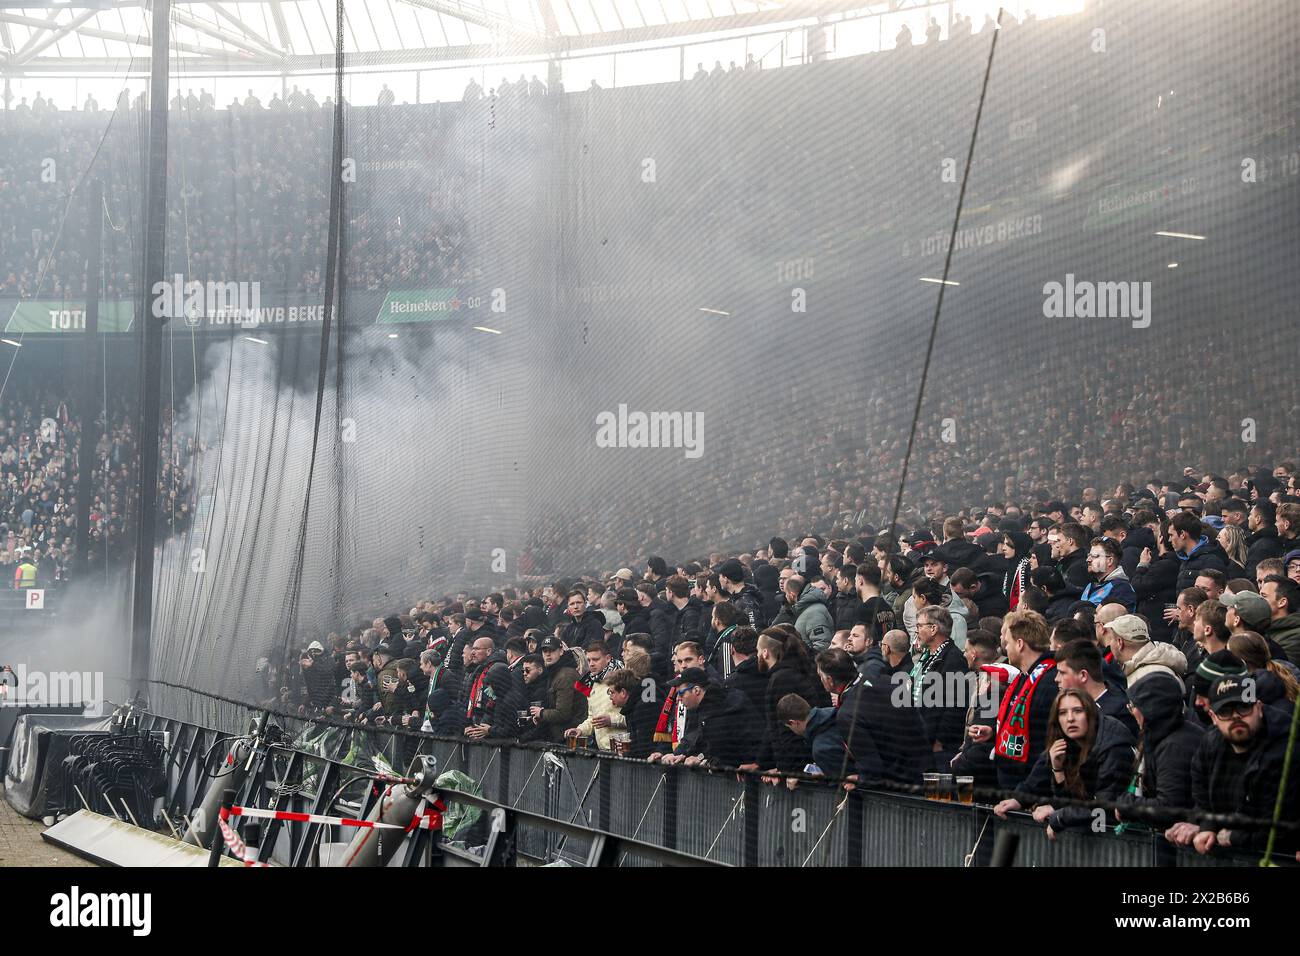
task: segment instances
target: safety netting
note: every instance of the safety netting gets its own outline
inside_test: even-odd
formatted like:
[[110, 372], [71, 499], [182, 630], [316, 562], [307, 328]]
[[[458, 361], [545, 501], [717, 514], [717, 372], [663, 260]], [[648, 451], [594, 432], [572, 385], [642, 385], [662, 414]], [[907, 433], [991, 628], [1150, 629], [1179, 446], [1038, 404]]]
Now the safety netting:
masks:
[[[104, 187], [100, 411], [127, 426], [121, 456], [94, 477], [129, 543], [141, 323], [162, 322], [162, 430], [149, 698], [166, 713], [212, 719], [192, 690], [252, 703], [276, 692], [275, 667], [309, 643], [430, 598], [640, 567], [652, 553], [675, 561], [753, 550], [774, 535], [845, 534], [998, 502], [1042, 501], [1202, 469], [1227, 474], [1296, 454], [1294, 338], [1300, 212], [1300, 27], [1284, 2], [955, 3], [830, 6], [784, 22], [769, 9], [710, 34], [647, 26], [608, 46], [500, 34], [461, 61], [361, 50], [343, 3], [328, 8], [333, 47], [275, 78], [209, 74], [177, 52], [167, 117], [165, 286], [142, 288], [149, 119], [139, 72], [121, 81], [128, 95], [98, 111], [4, 117], [7, 183], [5, 236], [11, 330], [84, 298], [85, 184]], [[3, 397], [85, 383], [75, 337], [50, 335], [39, 357], [24, 339]], [[76, 166], [76, 194], [26, 190], [33, 159], [63, 148]], [[100, 563], [127, 566], [131, 549], [103, 546]]]

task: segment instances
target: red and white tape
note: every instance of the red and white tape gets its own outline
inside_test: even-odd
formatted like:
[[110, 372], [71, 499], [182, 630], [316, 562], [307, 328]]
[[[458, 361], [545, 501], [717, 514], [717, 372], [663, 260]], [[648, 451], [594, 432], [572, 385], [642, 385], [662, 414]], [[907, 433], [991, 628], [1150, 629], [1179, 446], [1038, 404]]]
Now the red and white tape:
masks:
[[403, 825], [353, 818], [330, 816], [306, 813], [235, 806], [230, 808], [230, 815], [262, 819], [271, 819], [294, 822], [378, 829], [394, 829], [406, 832], [416, 829], [441, 829], [442, 812], [446, 807], [439, 801], [414, 816], [409, 824]]
[[253, 855], [249, 853], [246, 845], [227, 823], [229, 812], [226, 808], [222, 808], [219, 815], [218, 820], [223, 839], [227, 847], [236, 858], [249, 867], [269, 867], [268, 863], [258, 861]]

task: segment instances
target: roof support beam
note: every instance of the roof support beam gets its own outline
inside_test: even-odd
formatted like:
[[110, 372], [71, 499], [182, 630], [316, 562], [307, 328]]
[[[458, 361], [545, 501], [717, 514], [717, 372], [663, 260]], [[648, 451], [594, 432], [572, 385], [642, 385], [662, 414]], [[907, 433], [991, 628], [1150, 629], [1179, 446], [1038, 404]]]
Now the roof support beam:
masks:
[[96, 15], [98, 11], [92, 10], [87, 10], [78, 14], [67, 23], [52, 31], [38, 42], [33, 42], [41, 34], [34, 34], [22, 50], [17, 53], [12, 57], [9, 65], [14, 66], [21, 65], [60, 40], [75, 31], [88, 20]]
[[282, 60], [284, 55], [277, 51], [264, 49], [245, 38], [214, 26], [185, 12], [178, 6], [174, 6], [172, 14], [176, 21], [206, 35], [259, 57]]
[[209, 2], [208, 5], [220, 18], [225, 20], [241, 31], [248, 40], [260, 46], [266, 51], [274, 55], [282, 56], [289, 52], [286, 48], [278, 48], [243, 20], [223, 7], [218, 2]]

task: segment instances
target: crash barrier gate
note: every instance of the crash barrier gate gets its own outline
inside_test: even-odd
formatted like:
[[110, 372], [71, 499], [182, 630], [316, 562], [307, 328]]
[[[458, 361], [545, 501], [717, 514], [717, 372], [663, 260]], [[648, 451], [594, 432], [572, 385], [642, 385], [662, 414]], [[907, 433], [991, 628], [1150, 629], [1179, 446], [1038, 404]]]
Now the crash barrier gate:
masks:
[[[602, 856], [609, 863], [609, 840], [618, 838], [683, 854], [682, 863], [694, 858], [736, 866], [919, 866], [952, 867], [988, 865], [999, 833], [1019, 836], [1015, 865], [1070, 867], [1258, 866], [1260, 857], [1219, 851], [1205, 857], [1171, 846], [1160, 833], [1135, 825], [1121, 832], [1059, 833], [1053, 842], [1025, 813], [999, 820], [987, 805], [939, 802], [908, 794], [858, 790], [849, 795], [831, 786], [802, 780], [795, 790], [721, 773], [557, 748], [391, 735], [371, 730], [333, 728], [314, 738], [308, 722], [299, 722], [298, 741], [267, 747], [271, 756], [243, 786], [237, 798], [241, 805], [326, 815], [365, 817], [378, 790], [360, 782], [362, 773], [374, 774], [374, 754], [402, 775], [418, 754], [435, 757], [438, 776], [454, 772], [458, 777], [438, 793], [484, 812], [478, 829], [463, 831], [450, 845], [481, 846], [487, 839], [490, 810], [498, 806], [510, 812], [513, 849], [530, 863], [583, 866]], [[201, 800], [216, 765], [224, 759], [236, 735], [146, 713], [142, 729], [167, 733], [170, 747], [164, 812], [177, 828]], [[309, 825], [296, 829], [278, 853], [296, 865], [307, 865], [313, 848], [351, 835], [324, 836]], [[612, 861], [618, 865], [659, 865], [668, 861], [623, 851]], [[280, 836], [276, 820], [264, 826], [260, 842], [273, 845]], [[355, 783], [336, 794], [351, 774]], [[418, 828], [403, 839], [420, 839]]]

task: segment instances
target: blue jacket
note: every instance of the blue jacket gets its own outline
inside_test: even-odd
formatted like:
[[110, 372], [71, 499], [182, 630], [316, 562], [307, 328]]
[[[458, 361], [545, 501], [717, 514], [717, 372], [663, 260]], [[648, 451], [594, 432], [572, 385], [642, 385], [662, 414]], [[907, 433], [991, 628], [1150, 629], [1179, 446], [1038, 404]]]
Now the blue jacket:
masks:
[[843, 740], [836, 721], [837, 712], [835, 707], [820, 707], [811, 709], [804, 735], [811, 745], [813, 762], [826, 776], [838, 776], [844, 764], [845, 749]]
[[1122, 568], [1118, 568], [1101, 583], [1090, 583], [1080, 598], [1099, 607], [1106, 603], [1122, 603], [1130, 614], [1136, 612], [1137, 598], [1136, 593]]

